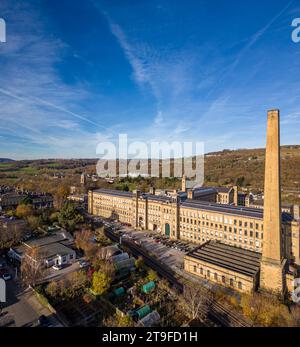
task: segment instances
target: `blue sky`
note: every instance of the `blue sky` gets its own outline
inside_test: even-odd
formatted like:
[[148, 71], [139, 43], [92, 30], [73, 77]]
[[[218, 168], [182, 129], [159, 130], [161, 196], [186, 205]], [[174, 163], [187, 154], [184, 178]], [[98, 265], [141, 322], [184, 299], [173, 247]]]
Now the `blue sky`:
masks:
[[5, 19], [7, 27], [7, 42], [0, 45], [0, 157], [10, 157], [14, 159], [96, 157], [96, 145], [103, 141], [116, 141], [119, 133], [127, 133], [130, 141], [203, 141], [207, 152], [229, 148], [233, 149], [265, 146], [266, 111], [271, 108], [281, 108], [282, 144], [299, 144], [300, 108], [300, 45], [291, 41], [292, 20], [300, 17], [300, 1], [272, 0], [249, 1], [227, 0], [214, 1], [208, 0], [86, 0], [36, 1], [0, 0], [0, 18]]

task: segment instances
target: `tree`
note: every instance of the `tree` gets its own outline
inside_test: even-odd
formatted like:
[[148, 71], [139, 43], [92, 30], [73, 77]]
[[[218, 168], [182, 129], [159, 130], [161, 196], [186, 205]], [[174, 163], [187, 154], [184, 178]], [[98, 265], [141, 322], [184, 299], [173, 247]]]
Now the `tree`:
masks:
[[76, 209], [73, 205], [69, 203], [65, 203], [61, 209], [58, 215], [58, 221], [60, 225], [64, 228], [69, 231], [74, 231], [76, 225], [83, 222], [83, 218], [82, 216]]
[[290, 308], [291, 318], [291, 326], [295, 327], [299, 327], [300, 325], [300, 307], [295, 305]]
[[92, 280], [92, 288], [93, 292], [97, 295], [103, 295], [109, 288], [112, 280], [109, 276], [109, 275], [99, 270], [99, 271], [94, 272]]
[[109, 248], [105, 247], [99, 247], [97, 251], [96, 258], [96, 260], [109, 260], [111, 257], [111, 250]]
[[107, 327], [121, 327], [119, 328], [126, 327], [133, 327], [134, 325], [134, 323], [132, 319], [129, 315], [123, 315], [116, 313], [116, 314], [108, 318], [104, 321], [104, 325]]
[[82, 293], [87, 284], [87, 277], [85, 271], [79, 271], [73, 272], [68, 274], [62, 279], [58, 281], [53, 281], [48, 284], [45, 291], [53, 300], [59, 298], [63, 300], [69, 300], [74, 298]]
[[251, 295], [244, 294], [241, 299], [241, 306], [243, 310], [244, 315], [252, 321], [255, 326], [268, 327], [275, 327], [288, 326], [293, 323], [291, 323], [291, 316], [289, 315], [288, 308], [279, 301], [273, 296], [260, 294], [261, 293], [255, 293]]
[[54, 203], [57, 208], [61, 208], [63, 205], [66, 199], [70, 192], [70, 190], [68, 186], [66, 185], [60, 185], [54, 195]]
[[96, 259], [93, 264], [94, 267], [96, 271], [100, 271], [108, 276], [112, 280], [114, 279], [115, 275], [115, 269], [114, 265], [110, 262], [104, 260], [98, 259]]
[[207, 289], [198, 285], [186, 285], [184, 288], [184, 292], [183, 297], [184, 301], [184, 305], [191, 320], [200, 319], [205, 319], [207, 316], [211, 298], [210, 293]]
[[49, 217], [51, 223], [57, 222], [58, 220], [59, 212], [53, 212], [52, 214], [51, 212], [50, 219]]
[[86, 230], [77, 231], [75, 234], [75, 244], [77, 248], [82, 250], [87, 258], [89, 258], [94, 259], [97, 252], [98, 246], [94, 243], [93, 242], [93, 233], [89, 230], [84, 229]]
[[21, 204], [28, 205], [32, 205], [33, 201], [31, 197], [27, 196], [21, 200]]
[[5, 248], [9, 248], [19, 243], [22, 239], [24, 232], [24, 227], [21, 225], [16, 223], [11, 227], [4, 227], [0, 223], [0, 249]]
[[45, 290], [46, 293], [49, 297], [54, 298], [58, 297], [60, 294], [60, 290], [59, 285], [57, 281], [51, 281], [47, 286]]
[[147, 279], [149, 281], [156, 281], [157, 279], [157, 274], [154, 270], [150, 269], [148, 272]]
[[43, 279], [47, 272], [44, 265], [44, 259], [43, 254], [37, 247], [30, 248], [24, 253], [21, 264], [21, 277], [24, 284], [34, 286], [41, 280]]
[[104, 232], [104, 227], [100, 227], [102, 228], [98, 228], [95, 232], [95, 236], [98, 243], [102, 246], [103, 246], [103, 247], [111, 244], [110, 240], [107, 238]]
[[16, 209], [16, 213], [15, 213], [18, 218], [26, 218], [33, 215], [33, 209], [32, 205], [26, 204], [19, 204]]
[[40, 218], [36, 216], [32, 215], [31, 215], [27, 217], [27, 222], [30, 229], [31, 230], [33, 231], [37, 229], [41, 224]]
[[145, 270], [145, 266], [144, 259], [140, 256], [136, 259], [135, 264], [135, 266], [138, 270], [143, 271]]
[[236, 181], [236, 185], [240, 187], [244, 186], [245, 182], [245, 177], [243, 176], [239, 177], [238, 177]]

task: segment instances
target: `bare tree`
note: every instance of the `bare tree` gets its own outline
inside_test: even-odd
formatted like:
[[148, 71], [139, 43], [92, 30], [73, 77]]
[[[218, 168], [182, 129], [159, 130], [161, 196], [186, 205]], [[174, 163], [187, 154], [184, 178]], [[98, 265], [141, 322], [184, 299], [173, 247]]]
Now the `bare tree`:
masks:
[[208, 313], [209, 305], [210, 305], [211, 297], [210, 292], [206, 289], [198, 285], [186, 285], [184, 288], [183, 298], [184, 302], [184, 306], [187, 311], [188, 316], [193, 320], [198, 319], [205, 319]]
[[24, 226], [16, 223], [12, 226], [5, 227], [2, 225], [0, 225], [0, 249], [3, 248], [7, 247], [7, 248], [19, 243], [21, 240], [23, 236], [24, 232]]
[[21, 277], [24, 284], [34, 286], [41, 280], [43, 279], [47, 271], [44, 264], [44, 258], [42, 252], [36, 247], [28, 248], [24, 254], [21, 265]]
[[77, 248], [83, 250], [84, 253], [87, 258], [93, 258], [95, 255], [97, 251], [97, 245], [92, 242], [93, 234], [90, 230], [83, 230], [75, 233], [75, 243]]

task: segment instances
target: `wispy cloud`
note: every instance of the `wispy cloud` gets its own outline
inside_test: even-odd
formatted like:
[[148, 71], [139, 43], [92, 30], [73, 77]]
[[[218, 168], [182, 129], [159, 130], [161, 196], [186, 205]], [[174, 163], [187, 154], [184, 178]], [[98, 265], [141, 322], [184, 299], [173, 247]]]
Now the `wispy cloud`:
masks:
[[220, 78], [218, 82], [208, 95], [212, 95], [212, 93], [216, 90], [217, 86], [221, 84], [223, 82], [233, 74], [237, 67], [245, 56], [250, 50], [258, 41], [270, 28], [291, 6], [294, 2], [294, 0], [291, 0], [286, 6], [273, 17], [271, 19], [268, 23], [257, 31], [252, 36], [247, 42], [244, 47], [240, 50], [233, 62], [229, 66], [225, 73], [223, 74], [222, 78]]
[[[0, 13], [6, 17], [9, 30], [7, 43], [0, 46], [1, 73], [0, 78], [0, 125], [5, 125], [6, 131], [0, 126], [0, 134], [9, 141], [16, 140], [14, 157], [22, 156], [27, 147], [29, 157], [33, 155], [32, 151], [41, 156], [73, 155], [88, 153], [93, 157], [96, 148], [99, 131], [109, 131], [106, 127], [94, 120], [92, 114], [84, 116], [79, 104], [90, 97], [89, 92], [79, 84], [70, 86], [63, 82], [56, 68], [57, 63], [61, 62], [66, 50], [70, 49], [65, 43], [48, 35], [45, 26], [46, 21], [41, 21], [40, 13], [41, 9], [33, 4], [17, 1], [13, 3], [3, 0], [0, 5]], [[3, 152], [5, 143], [0, 147]], [[21, 148], [16, 143], [22, 143]]]

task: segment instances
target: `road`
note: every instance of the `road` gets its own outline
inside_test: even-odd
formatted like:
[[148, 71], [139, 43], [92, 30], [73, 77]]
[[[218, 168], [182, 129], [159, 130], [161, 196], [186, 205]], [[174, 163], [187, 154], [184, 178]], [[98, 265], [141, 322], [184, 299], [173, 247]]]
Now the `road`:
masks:
[[[3, 308], [0, 317], [0, 326], [12, 326], [21, 327], [36, 326], [38, 318], [42, 315], [47, 316], [52, 325], [57, 327], [62, 326], [61, 324], [49, 309], [44, 307], [38, 300], [34, 291], [30, 288], [24, 288], [19, 281], [14, 279], [6, 282], [6, 303], [3, 304]], [[7, 265], [10, 273], [13, 274], [15, 270]]]

